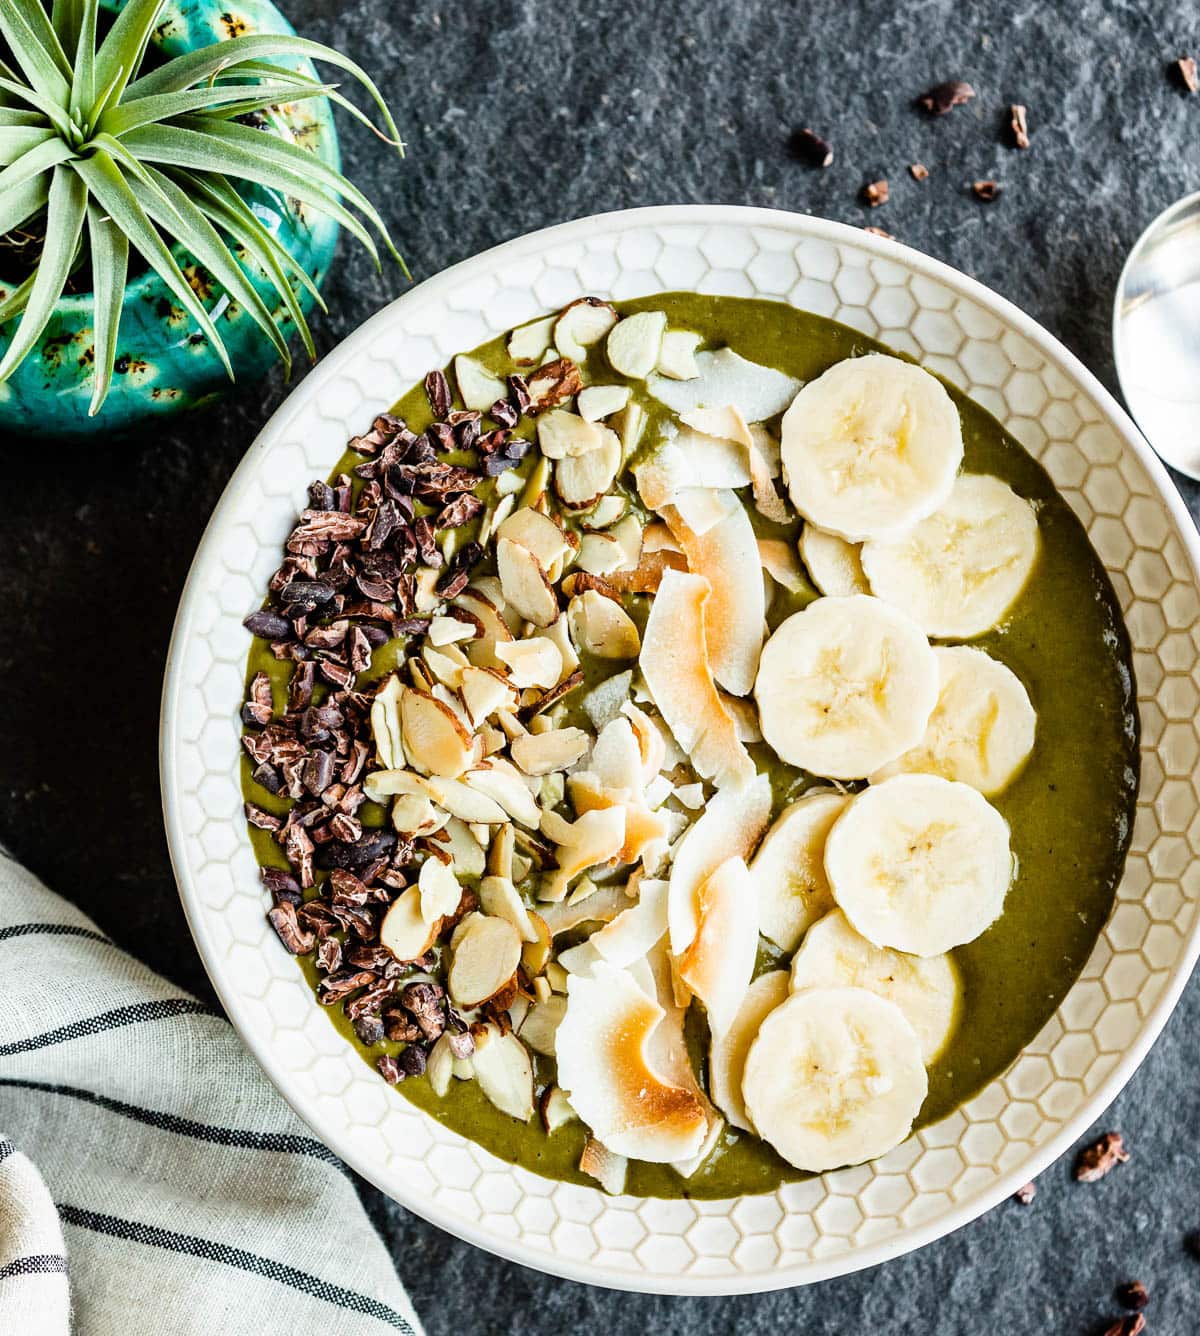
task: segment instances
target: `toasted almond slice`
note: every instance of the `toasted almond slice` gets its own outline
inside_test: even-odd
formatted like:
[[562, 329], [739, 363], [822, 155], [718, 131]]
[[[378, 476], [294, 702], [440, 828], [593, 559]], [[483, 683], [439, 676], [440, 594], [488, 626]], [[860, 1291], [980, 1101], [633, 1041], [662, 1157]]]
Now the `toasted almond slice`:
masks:
[[385, 769], [402, 769], [407, 764], [403, 746], [399, 709], [400, 696], [404, 688], [398, 677], [392, 673], [377, 690], [370, 712], [370, 725], [380, 765]]
[[429, 922], [422, 916], [421, 891], [417, 886], [410, 886], [399, 895], [389, 908], [380, 925], [380, 942], [398, 961], [405, 962], [417, 959], [429, 949], [436, 937], [440, 927], [440, 919]]
[[608, 532], [620, 545], [624, 558], [621, 569], [628, 570], [635, 568], [639, 561], [642, 548], [642, 524], [635, 515], [628, 514], [611, 526]]
[[630, 459], [640, 443], [648, 419], [646, 412], [638, 403], [631, 401], [625, 407], [612, 417], [611, 424], [619, 437], [623, 461]]
[[515, 845], [515, 836], [512, 824], [504, 824], [498, 828], [488, 850], [486, 861], [486, 870], [489, 875], [513, 879], [513, 857]]
[[590, 868], [606, 863], [619, 854], [625, 841], [625, 811], [622, 806], [583, 813], [574, 823], [568, 823], [551, 811], [542, 814], [542, 829], [556, 844], [557, 867], [545, 873], [539, 893], [541, 899], [553, 902], [563, 899], [574, 877]]
[[501, 491], [499, 485], [501, 479], [509, 477], [513, 471], [511, 470], [497, 479], [497, 493], [499, 500], [486, 511], [480, 523], [477, 540], [482, 547], [487, 547], [495, 530], [505, 521], [515, 508], [516, 498], [512, 491]]
[[702, 341], [702, 336], [691, 331], [679, 330], [668, 330], [662, 338], [656, 369], [659, 373], [672, 379], [681, 381], [695, 379], [700, 375], [694, 354]]
[[708, 581], [701, 576], [667, 570], [653, 604], [638, 665], [660, 713], [697, 772], [721, 787], [746, 783], [755, 776], [754, 763], [737, 737], [733, 720], [719, 698], [708, 659], [704, 611], [711, 590]]
[[544, 638], [551, 640], [559, 650], [562, 660], [559, 681], [555, 686], [560, 686], [570, 679], [579, 667], [579, 659], [571, 642], [567, 617], [563, 611], [553, 624], [545, 629]]
[[454, 606], [477, 621], [482, 633], [466, 645], [469, 660], [476, 666], [491, 668], [502, 668], [504, 663], [496, 657], [496, 644], [513, 640], [512, 632], [496, 607], [480, 590], [469, 587], [454, 600]]
[[[451, 855], [453, 867], [458, 876], [481, 877], [485, 869], [485, 857], [484, 848], [471, 826], [457, 817], [450, 819], [443, 830], [447, 839], [446, 847]], [[488, 831], [485, 825], [481, 830]]]
[[791, 544], [781, 539], [771, 539], [759, 538], [757, 545], [761, 563], [775, 582], [792, 594], [811, 589], [800, 567], [796, 552]]
[[510, 359], [519, 365], [536, 365], [553, 343], [555, 325], [559, 317], [552, 315], [516, 328], [510, 333], [507, 345], [507, 352]]
[[527, 384], [530, 400], [529, 414], [536, 415], [556, 407], [575, 395], [584, 387], [579, 367], [574, 361], [564, 358], [555, 358], [542, 365], [528, 377]]
[[538, 421], [537, 438], [539, 448], [545, 457], [558, 461], [571, 457], [582, 456], [600, 448], [603, 442], [600, 427], [575, 413], [558, 408], [545, 413]]
[[486, 411], [499, 399], [505, 397], [506, 389], [503, 381], [496, 377], [478, 362], [468, 356], [460, 355], [454, 359], [454, 373], [460, 397], [468, 410]]
[[520, 1029], [520, 1038], [535, 1052], [551, 1057], [555, 1056], [555, 1033], [565, 1014], [567, 1003], [566, 997], [558, 993], [547, 1002], [536, 1004], [530, 1008]]
[[502, 709], [514, 711], [518, 708], [518, 692], [508, 678], [495, 669], [470, 666], [461, 670], [460, 689], [473, 726], [477, 729], [497, 711]]
[[432, 613], [438, 606], [441, 600], [437, 590], [437, 584], [441, 574], [441, 570], [430, 567], [422, 567], [416, 574], [414, 597], [414, 610], [420, 614]]
[[600, 443], [586, 454], [566, 457], [557, 462], [554, 472], [554, 486], [557, 495], [564, 505], [573, 510], [587, 510], [597, 503], [611, 487], [621, 463], [621, 448], [618, 436], [607, 427], [592, 424], [592, 428], [600, 437]]
[[423, 778], [424, 791], [439, 805], [451, 814], [468, 823], [498, 824], [508, 819], [504, 810], [492, 797], [481, 793], [459, 780], [431, 777]]
[[392, 824], [397, 833], [411, 838], [431, 836], [443, 828], [449, 820], [449, 814], [436, 807], [427, 796], [416, 794], [400, 794], [393, 800], [390, 813]]
[[469, 623], [459, 619], [447, 616], [437, 616], [432, 619], [427, 633], [430, 643], [437, 648], [473, 638], [476, 632], [474, 627]]
[[551, 960], [546, 966], [545, 975], [555, 995], [566, 994], [568, 976], [567, 971], [555, 960]]
[[541, 814], [536, 802], [517, 771], [499, 757], [489, 757], [481, 766], [464, 775], [464, 782], [468, 788], [498, 804], [510, 818], [531, 829], [537, 829], [540, 823]]
[[522, 965], [527, 975], [537, 982], [546, 982], [540, 978], [550, 958], [553, 940], [548, 926], [544, 918], [538, 913], [527, 911], [528, 918], [536, 936], [534, 940], [525, 942], [522, 949]]
[[588, 749], [590, 740], [587, 734], [577, 727], [556, 728], [539, 735], [529, 734], [514, 741], [511, 748], [512, 758], [526, 775], [541, 776], [567, 769], [581, 759]]
[[529, 912], [512, 882], [507, 877], [490, 875], [482, 878], [478, 888], [481, 907], [485, 913], [508, 921], [517, 931], [522, 943], [537, 942], [538, 934], [531, 920]]
[[571, 1106], [568, 1098], [559, 1086], [551, 1084], [545, 1088], [539, 1100], [539, 1113], [545, 1132], [550, 1135], [569, 1122], [576, 1121], [578, 1117]]
[[421, 656], [432, 677], [439, 683], [452, 690], [458, 690], [461, 685], [462, 667], [470, 662], [454, 645], [445, 646], [446, 650], [453, 650], [453, 655], [426, 645], [422, 648]]
[[606, 349], [609, 362], [615, 371], [630, 378], [643, 379], [656, 367], [667, 323], [667, 316], [661, 311], [644, 311], [619, 320], [608, 335]]
[[579, 1167], [582, 1172], [596, 1179], [605, 1193], [614, 1196], [620, 1196], [624, 1191], [628, 1168], [628, 1159], [610, 1151], [594, 1137], [589, 1137], [580, 1158]]
[[473, 727], [462, 700], [458, 693], [451, 690], [438, 681], [432, 685], [430, 694], [437, 700], [450, 709], [469, 735], [472, 731]]
[[447, 987], [451, 998], [456, 1006], [467, 1009], [480, 1005], [501, 992], [512, 979], [520, 962], [521, 940], [516, 928], [507, 919], [479, 913], [471, 913], [463, 919], [453, 938], [452, 958], [447, 977]]
[[602, 576], [616, 570], [626, 562], [626, 555], [621, 545], [616, 538], [606, 533], [593, 532], [584, 534], [576, 561], [577, 568], [591, 574]]
[[[605, 923], [610, 921], [631, 904], [625, 885], [617, 882], [598, 887], [586, 876], [580, 878], [568, 898], [561, 902], [542, 905], [539, 911], [554, 937], [585, 923]], [[579, 890], [587, 890], [587, 894], [577, 899]]]
[[506, 603], [523, 617], [540, 627], [549, 626], [558, 617], [559, 609], [556, 594], [545, 569], [532, 552], [508, 538], [500, 538], [496, 545], [497, 564]]
[[567, 614], [574, 642], [595, 657], [606, 659], [631, 659], [638, 655], [641, 645], [641, 641], [636, 625], [620, 605], [590, 589], [571, 599]]
[[420, 893], [420, 913], [426, 923], [431, 924], [454, 914], [462, 897], [462, 888], [452, 870], [437, 858], [429, 856], [421, 867], [417, 883]]
[[523, 547], [534, 555], [543, 568], [549, 571], [557, 561], [572, 551], [572, 544], [565, 533], [554, 520], [542, 512], [531, 507], [521, 507], [513, 512], [496, 531], [497, 539], [509, 539]]
[[449, 1033], [444, 1033], [431, 1048], [427, 1061], [426, 1074], [433, 1093], [439, 1098], [443, 1098], [448, 1091], [453, 1074], [454, 1062]]
[[501, 643], [496, 646], [496, 655], [508, 669], [510, 678], [514, 685], [522, 689], [536, 687], [549, 688], [558, 684], [563, 663], [561, 653], [554, 641], [544, 635], [525, 640]]
[[623, 409], [630, 402], [631, 390], [628, 386], [605, 385], [587, 386], [578, 394], [577, 405], [580, 416], [590, 422], [600, 421]]
[[405, 751], [412, 765], [431, 774], [449, 778], [456, 778], [477, 759], [477, 749], [474, 740], [451, 708], [430, 694], [407, 687], [401, 696], [400, 713]]
[[594, 297], [585, 297], [569, 304], [563, 311], [554, 329], [554, 343], [564, 356], [580, 362], [586, 359], [588, 348], [605, 337], [617, 322], [617, 312], [612, 305]]
[[588, 530], [600, 530], [605, 529], [619, 521], [627, 512], [627, 503], [625, 498], [618, 494], [612, 494], [602, 499], [592, 511], [585, 526]]
[[484, 1042], [478, 1042], [472, 1061], [475, 1077], [482, 1091], [498, 1110], [523, 1122], [528, 1122], [534, 1112], [534, 1091], [532, 1067], [528, 1053], [521, 1041], [513, 1033], [503, 1034], [494, 1022], [489, 1022]]

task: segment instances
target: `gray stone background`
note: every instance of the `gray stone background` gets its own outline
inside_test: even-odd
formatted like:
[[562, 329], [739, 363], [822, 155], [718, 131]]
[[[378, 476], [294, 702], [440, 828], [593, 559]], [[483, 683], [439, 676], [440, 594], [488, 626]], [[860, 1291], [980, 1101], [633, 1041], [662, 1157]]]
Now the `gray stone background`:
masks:
[[[611, 208], [673, 202], [741, 202], [872, 224], [984, 281], [1043, 322], [1115, 390], [1109, 332], [1112, 292], [1125, 252], [1156, 211], [1200, 184], [1200, 97], [1189, 98], [1168, 79], [1167, 63], [1188, 50], [1200, 57], [1200, 8], [1195, 0], [815, 0], [807, 5], [780, 0], [536, 0], [448, 5], [429, 0], [283, 0], [296, 27], [357, 57], [384, 85], [410, 146], [404, 163], [356, 127], [343, 130], [348, 170], [379, 201], [418, 279], [525, 230]], [[161, 672], [176, 603], [197, 539], [232, 468], [287, 389], [277, 375], [261, 386], [241, 386], [221, 408], [134, 445], [102, 440], [46, 458], [37, 442], [0, 440], [9, 457], [0, 535], [0, 841], [159, 971], [215, 1002], [183, 920], [162, 834], [155, 745]], [[876, 1270], [806, 1289], [733, 1299], [685, 1300], [613, 1293], [552, 1279], [492, 1258], [424, 1223], [363, 1184], [363, 1196], [432, 1335], [523, 1332], [892, 1334], [1101, 1333], [1118, 1313], [1113, 1285], [1136, 1276], [1151, 1290], [1148, 1331], [1183, 1336], [1200, 1331], [1200, 1261], [1185, 1254], [1183, 1235], [1200, 1227], [1196, 1140], [1200, 1132], [1200, 989], [1193, 984], [1148, 1060], [1099, 1126], [1123, 1131], [1133, 1159], [1096, 1186], [1074, 1184], [1066, 1161], [1045, 1172], [1032, 1207], [1005, 1204], [954, 1236]], [[405, 287], [394, 268], [380, 275], [344, 241], [316, 338], [323, 352]], [[980, 96], [937, 122], [914, 111], [913, 96], [945, 78], [968, 78]], [[806, 124], [828, 136], [837, 153], [829, 170], [810, 170], [789, 155], [789, 133]], [[1028, 105], [1033, 147], [1021, 154], [1005, 146], [1006, 106]], [[891, 202], [872, 212], [857, 202], [861, 185], [882, 175], [891, 179]], [[969, 182], [987, 176], [1002, 183], [1000, 200], [985, 206], [970, 196]], [[916, 159], [932, 174], [920, 185], [905, 170]], [[1200, 489], [1180, 484], [1196, 515]]]

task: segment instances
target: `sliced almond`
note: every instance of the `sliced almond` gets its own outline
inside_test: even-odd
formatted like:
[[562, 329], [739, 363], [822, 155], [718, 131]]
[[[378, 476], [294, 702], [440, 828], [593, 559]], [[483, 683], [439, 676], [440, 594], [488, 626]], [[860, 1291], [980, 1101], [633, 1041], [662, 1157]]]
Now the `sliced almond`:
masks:
[[454, 601], [457, 609], [478, 621], [481, 633], [467, 645], [467, 653], [473, 665], [501, 669], [504, 663], [496, 657], [496, 644], [513, 640], [512, 632], [495, 605], [479, 590], [469, 586]]
[[588, 422], [596, 422], [608, 417], [624, 408], [629, 403], [632, 391], [628, 386], [603, 385], [585, 387], [579, 394], [577, 400], [578, 413]]
[[420, 913], [425, 922], [431, 924], [443, 918], [452, 916], [457, 908], [462, 896], [462, 888], [452, 869], [438, 859], [431, 856], [422, 864], [417, 883], [420, 894]]
[[550, 1085], [544, 1089], [539, 1100], [539, 1114], [545, 1133], [550, 1136], [561, 1127], [578, 1119], [565, 1093], [558, 1085]]
[[[517, 993], [507, 1009], [507, 1013], [511, 1027], [513, 1031], [519, 1030], [520, 1026], [523, 1022], [534, 999], [529, 997], [522, 993]], [[545, 985], [544, 979], [539, 981]]]
[[557, 684], [562, 671], [562, 655], [554, 641], [544, 635], [525, 640], [497, 644], [496, 653], [502, 664], [508, 668], [509, 676], [514, 685], [523, 689], [533, 687], [549, 688]]
[[397, 833], [412, 838], [427, 837], [442, 829], [449, 820], [449, 814], [437, 808], [426, 795], [419, 794], [400, 794], [393, 801], [390, 814], [393, 826]]
[[658, 311], [645, 311], [621, 319], [612, 329], [607, 338], [606, 351], [610, 364], [619, 374], [638, 379], [644, 379], [656, 367], [667, 323], [666, 315]]
[[637, 657], [642, 643], [636, 625], [620, 605], [591, 589], [571, 599], [567, 615], [573, 638], [577, 645], [595, 657], [606, 659], [631, 659]]
[[608, 532], [609, 536], [617, 541], [623, 552], [622, 570], [635, 568], [640, 558], [642, 547], [642, 525], [636, 516], [629, 514], [612, 525]]
[[561, 408], [557, 408], [545, 413], [538, 421], [537, 434], [538, 445], [544, 456], [557, 461], [570, 457], [583, 456], [599, 448], [603, 440], [600, 427], [577, 414]]
[[565, 994], [567, 990], [568, 973], [557, 961], [551, 960], [545, 968], [545, 976], [555, 994], [560, 995]]
[[564, 505], [573, 510], [586, 510], [596, 504], [611, 487], [621, 463], [621, 446], [618, 436], [607, 427], [593, 425], [593, 430], [600, 435], [600, 445], [583, 455], [569, 456], [558, 461], [554, 471], [554, 487], [557, 495]]
[[433, 1093], [439, 1098], [443, 1098], [448, 1091], [453, 1074], [454, 1062], [449, 1033], [443, 1033], [430, 1050], [426, 1067], [426, 1075]]
[[501, 492], [499, 485], [501, 480], [511, 475], [514, 470], [509, 470], [497, 480], [497, 494], [500, 499], [486, 511], [480, 523], [477, 540], [481, 546], [486, 547], [495, 531], [507, 518], [512, 512], [516, 504], [515, 490], [518, 488], [510, 483], [511, 491]]
[[572, 552], [572, 543], [564, 532], [554, 520], [542, 512], [531, 507], [522, 507], [515, 510], [496, 530], [497, 539], [508, 539], [522, 546], [534, 555], [542, 566], [548, 571], [564, 556]]
[[511, 748], [512, 759], [526, 775], [541, 776], [568, 769], [586, 754], [590, 741], [588, 735], [579, 728], [570, 727], [553, 729], [539, 735], [529, 734], [514, 741]]
[[586, 527], [593, 530], [600, 530], [605, 529], [619, 521], [626, 513], [628, 508], [627, 501], [623, 496], [614, 494], [605, 497], [593, 509], [588, 518]]
[[525, 941], [522, 950], [522, 965], [526, 973], [537, 982], [545, 982], [540, 978], [549, 960], [553, 941], [548, 925], [541, 915], [528, 910], [527, 916], [535, 935], [534, 939]]
[[528, 1053], [521, 1041], [513, 1033], [503, 1034], [494, 1023], [489, 1023], [485, 1043], [478, 1042], [472, 1062], [476, 1079], [482, 1091], [498, 1110], [523, 1122], [528, 1122], [534, 1112], [534, 1088], [532, 1067]]
[[416, 572], [414, 596], [414, 610], [420, 614], [431, 614], [439, 605], [441, 600], [437, 590], [437, 585], [442, 573], [440, 569], [429, 567], [423, 567]]
[[440, 919], [428, 922], [422, 913], [420, 888], [411, 885], [399, 895], [389, 908], [380, 925], [380, 943], [399, 961], [406, 962], [418, 959], [431, 947], [441, 926]]
[[473, 730], [473, 726], [460, 696], [440, 682], [433, 683], [430, 693], [434, 698], [452, 711], [464, 729], [469, 735]]
[[527, 378], [527, 387], [530, 398], [529, 414], [536, 415], [556, 407], [575, 395], [584, 387], [579, 367], [574, 361], [564, 358], [556, 358], [541, 366]]
[[516, 928], [506, 919], [472, 912], [462, 920], [454, 936], [451, 961], [447, 977], [447, 987], [452, 1001], [457, 1007], [468, 1009], [478, 1006], [500, 993], [512, 979], [520, 962], [521, 940]]
[[559, 609], [556, 594], [545, 569], [532, 552], [508, 538], [500, 538], [496, 545], [497, 565], [506, 602], [524, 618], [541, 627], [549, 626], [558, 617]]
[[498, 757], [490, 757], [482, 765], [464, 775], [464, 784], [474, 792], [489, 799], [515, 821], [531, 829], [539, 828], [541, 815], [536, 802], [516, 769]]
[[571, 642], [567, 617], [563, 611], [553, 624], [545, 629], [544, 636], [553, 642], [560, 652], [562, 663], [558, 685], [562, 685], [571, 678], [579, 667], [579, 659]]
[[478, 890], [481, 907], [486, 914], [505, 920], [514, 926], [523, 944], [537, 941], [538, 932], [533, 924], [528, 910], [512, 882], [507, 877], [490, 875], [481, 879]]
[[584, 533], [576, 561], [577, 568], [591, 574], [602, 576], [619, 568], [625, 561], [626, 555], [618, 541], [607, 533]]
[[406, 761], [403, 745], [399, 708], [400, 697], [404, 688], [398, 677], [393, 673], [377, 690], [370, 712], [370, 725], [380, 765], [385, 769], [396, 769], [405, 767]]
[[675, 380], [692, 380], [700, 375], [694, 355], [703, 337], [695, 332], [680, 330], [668, 330], [662, 338], [656, 369], [661, 374]]
[[505, 811], [496, 801], [458, 780], [435, 777], [421, 777], [423, 790], [434, 802], [452, 815], [467, 823], [499, 824], [508, 818]]
[[510, 333], [507, 344], [507, 352], [510, 359], [519, 365], [535, 365], [540, 361], [553, 342], [555, 325], [559, 317], [552, 315], [516, 328]]
[[556, 1031], [566, 1011], [566, 996], [556, 995], [547, 1002], [535, 1004], [528, 1012], [520, 1030], [520, 1036], [523, 1042], [536, 1052], [549, 1057], [555, 1056], [554, 1039]]
[[497, 711], [503, 709], [514, 711], [518, 708], [518, 692], [506, 676], [495, 669], [470, 666], [461, 670], [460, 688], [465, 705], [473, 725], [477, 729]]
[[512, 879], [513, 854], [515, 843], [513, 827], [508, 823], [498, 828], [489, 848], [486, 861], [486, 870], [489, 875]]
[[431, 774], [453, 779], [463, 773], [477, 758], [477, 748], [473, 738], [450, 707], [432, 695], [408, 687], [401, 696], [400, 713], [405, 751], [412, 765]]
[[631, 401], [613, 417], [610, 424], [617, 432], [620, 441], [623, 460], [628, 460], [634, 453], [640, 443], [647, 421], [646, 411], [637, 403]]
[[455, 651], [451, 654], [426, 645], [422, 648], [421, 656], [428, 670], [435, 680], [451, 690], [460, 689], [463, 666], [470, 664], [468, 659], [454, 645], [446, 646], [444, 650]]
[[506, 389], [503, 381], [496, 377], [478, 362], [468, 356], [460, 355], [454, 359], [454, 374], [460, 397], [468, 410], [486, 411], [499, 399], [505, 397]]
[[470, 877], [481, 877], [485, 869], [485, 855], [484, 848], [471, 825], [458, 818], [451, 818], [443, 829], [447, 840], [446, 846], [451, 856], [456, 875]]
[[587, 349], [605, 337], [617, 322], [618, 317], [615, 308], [610, 304], [594, 297], [585, 297], [573, 302], [564, 309], [554, 329], [554, 343], [562, 355], [578, 362], [586, 359]]
[[427, 634], [430, 642], [436, 649], [473, 638], [476, 633], [475, 627], [463, 620], [448, 616], [435, 616], [431, 621]]

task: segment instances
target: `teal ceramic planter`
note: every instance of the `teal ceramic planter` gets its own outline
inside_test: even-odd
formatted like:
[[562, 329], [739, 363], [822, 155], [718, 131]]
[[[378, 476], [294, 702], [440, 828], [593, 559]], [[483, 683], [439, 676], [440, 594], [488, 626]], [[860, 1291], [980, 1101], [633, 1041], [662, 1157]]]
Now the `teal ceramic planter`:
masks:
[[[211, 346], [157, 275], [149, 270], [133, 278], [125, 291], [113, 385], [98, 415], [88, 418], [93, 385], [93, 299], [88, 294], [63, 297], [36, 347], [0, 390], [0, 431], [71, 438], [127, 431], [214, 399], [230, 387], [228, 376]], [[252, 31], [292, 33], [293, 28], [270, 0], [168, 0], [153, 41], [166, 58]], [[319, 285], [326, 275], [337, 243], [338, 225], [325, 215], [275, 192], [249, 187], [242, 193], [265, 227], [271, 231]], [[240, 383], [261, 377], [277, 360], [273, 348], [244, 310], [233, 303], [182, 248], [175, 257], [205, 302], [224, 341]], [[323, 100], [308, 100], [283, 109], [282, 125], [263, 132], [285, 134], [335, 168], [341, 165], [331, 107]], [[246, 270], [271, 309], [278, 309], [278, 296], [250, 265]], [[17, 321], [0, 328], [0, 355], [8, 344]], [[119, 12], [126, 0], [101, 0], [103, 9]], [[297, 288], [303, 310], [308, 311], [312, 297]], [[292, 66], [311, 74], [307, 61]], [[290, 320], [281, 327], [290, 333]]]

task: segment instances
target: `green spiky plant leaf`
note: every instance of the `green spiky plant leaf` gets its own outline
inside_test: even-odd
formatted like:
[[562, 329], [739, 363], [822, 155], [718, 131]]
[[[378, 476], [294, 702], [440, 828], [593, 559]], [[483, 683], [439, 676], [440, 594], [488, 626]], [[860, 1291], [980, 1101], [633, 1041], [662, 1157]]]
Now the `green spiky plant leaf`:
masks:
[[375, 132], [402, 152], [396, 125], [381, 94], [364, 70], [335, 50], [297, 36], [263, 33], [239, 36], [181, 55], [143, 73], [149, 42], [166, 0], [129, 0], [102, 39], [98, 37], [98, 0], [0, 0], [0, 33], [11, 51], [12, 65], [0, 60], [0, 236], [37, 226], [46, 239], [36, 271], [0, 302], [0, 323], [20, 317], [0, 366], [2, 384], [37, 344], [58, 302], [86, 256], [90, 261], [95, 317], [95, 382], [89, 413], [97, 414], [110, 388], [125, 285], [132, 251], [158, 274], [211, 343], [232, 379], [233, 368], [216, 326], [172, 254], [173, 243], [183, 247], [256, 322], [290, 372], [290, 351], [279, 324], [234, 253], [239, 250], [279, 298], [281, 318], [295, 322], [310, 358], [316, 354], [296, 288], [320, 301], [311, 278], [257, 218], [238, 192], [252, 186], [278, 191], [334, 218], [380, 262], [371, 228], [403, 267], [377, 209], [346, 177], [303, 149], [239, 122], [237, 118], [306, 99], [326, 97], [375, 129], [370, 119], [332, 85], [272, 63], [281, 59], [325, 62], [349, 74], [368, 93], [385, 127]]

